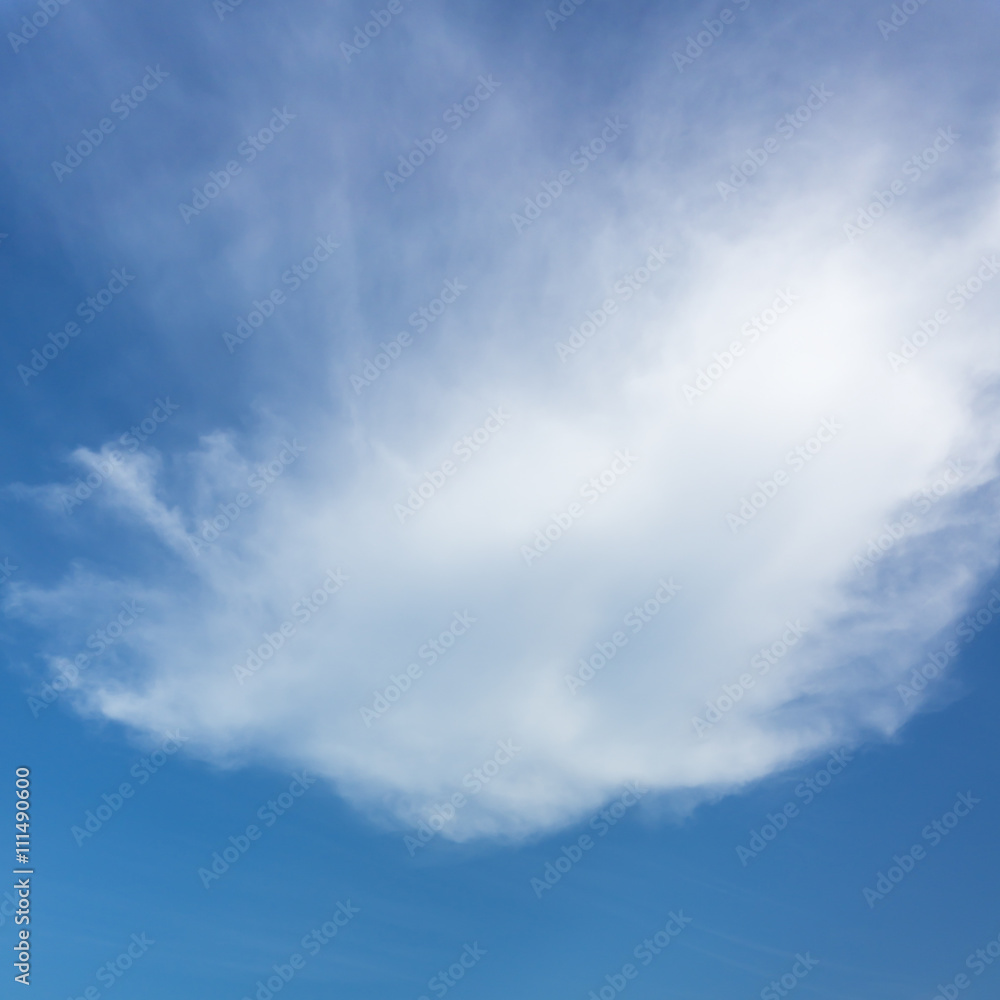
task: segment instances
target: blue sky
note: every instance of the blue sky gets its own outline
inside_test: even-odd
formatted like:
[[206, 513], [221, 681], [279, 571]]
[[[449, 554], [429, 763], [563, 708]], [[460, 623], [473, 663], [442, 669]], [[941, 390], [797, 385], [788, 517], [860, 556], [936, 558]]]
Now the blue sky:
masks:
[[383, 7], [190, 2], [144, 12], [73, 0], [64, 5], [3, 4], [5, 128], [0, 132], [5, 470], [3, 488], [4, 761], [33, 769], [34, 983], [46, 997], [321, 996], [617, 996], [803, 995], [901, 998], [996, 988], [996, 967], [965, 959], [997, 940], [995, 760], [997, 560], [997, 119], [990, 5], [812, 3], [463, 5], [395, 0]]

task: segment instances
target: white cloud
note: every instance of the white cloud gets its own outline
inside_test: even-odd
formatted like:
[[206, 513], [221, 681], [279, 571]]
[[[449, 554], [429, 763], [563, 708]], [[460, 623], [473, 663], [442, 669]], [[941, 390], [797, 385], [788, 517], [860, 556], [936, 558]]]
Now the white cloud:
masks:
[[[979, 188], [969, 198], [980, 210], [935, 220], [930, 176], [853, 244], [841, 227], [913, 150], [890, 140], [874, 155], [873, 129], [857, 125], [847, 141], [836, 109], [741, 193], [738, 207], [720, 203], [714, 186], [732, 134], [721, 128], [710, 150], [664, 169], [658, 159], [666, 123], [649, 98], [629, 112], [631, 153], [582, 175], [527, 233], [488, 233], [460, 276], [470, 292], [359, 396], [346, 380], [357, 364], [317, 338], [316, 358], [330, 359], [338, 405], [323, 397], [294, 402], [304, 454], [258, 493], [248, 483], [254, 464], [274, 460], [286, 429], [244, 443], [217, 431], [191, 456], [133, 457], [94, 500], [145, 522], [176, 556], [140, 579], [150, 608], [126, 639], [132, 660], [92, 668], [78, 693], [80, 707], [140, 729], [182, 728], [195, 751], [215, 760], [279, 759], [316, 769], [371, 814], [413, 820], [459, 787], [463, 775], [509, 738], [524, 749], [456, 819], [451, 836], [518, 835], [557, 826], [593, 808], [631, 778], [663, 791], [713, 795], [840, 743], [894, 733], [909, 715], [895, 687], [995, 566], [996, 339], [985, 308], [993, 286], [959, 312], [945, 296], [996, 249], [996, 191]], [[789, 620], [809, 629], [706, 735], [691, 720], [748, 672], [756, 652], [780, 641]], [[944, 306], [950, 321], [900, 372], [888, 360], [906, 335]], [[610, 296], [618, 314], [564, 362], [555, 347]], [[512, 98], [499, 91], [476, 143], [489, 154], [512, 130]], [[402, 525], [394, 507], [450, 457], [456, 472]], [[573, 693], [565, 678], [620, 630], [629, 640], [585, 686]], [[251, 501], [206, 551], [196, 554], [189, 540], [242, 491]], [[674, 256], [627, 301], [614, 284], [661, 245]], [[857, 569], [869, 542], [908, 510], [915, 517], [871, 569]], [[679, 593], [637, 632], [624, 619], [656, 593], [663, 579], [681, 585]], [[287, 621], [295, 630], [260, 668], [238, 679], [233, 670]], [[451, 448], [500, 407], [509, 417], [466, 461]], [[391, 707], [366, 723], [363, 714], [412, 662], [423, 671]], [[683, 391], [735, 341], [745, 349], [698, 399]], [[513, 212], [564, 159], [556, 156], [520, 171]], [[456, 613], [476, 619], [432, 665], [418, 651], [454, 623]], [[555, 515], [571, 527], [528, 565], [523, 551]], [[912, 501], [959, 461], [962, 476], [925, 512]], [[789, 309], [753, 341], [740, 331], [781, 294]], [[731, 520], [761, 480], [775, 495], [742, 527]], [[589, 503], [580, 487], [617, 462], [616, 481]], [[333, 570], [348, 580], [313, 610], [306, 602]], [[21, 585], [18, 607], [54, 607], [50, 594]], [[428, 299], [452, 271], [424, 266]], [[482, 223], [475, 205], [458, 235], [467, 240]], [[454, 194], [459, 208], [482, 183], [474, 176]]]

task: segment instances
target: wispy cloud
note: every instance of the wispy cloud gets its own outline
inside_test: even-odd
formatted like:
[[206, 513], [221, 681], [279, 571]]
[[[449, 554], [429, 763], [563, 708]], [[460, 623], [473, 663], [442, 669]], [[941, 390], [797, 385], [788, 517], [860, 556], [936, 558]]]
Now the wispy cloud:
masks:
[[[184, 730], [194, 751], [218, 760], [278, 759], [319, 772], [372, 814], [415, 820], [453, 793], [452, 781], [512, 738], [524, 751], [457, 814], [445, 836], [523, 835], [583, 816], [631, 780], [665, 793], [715, 794], [822, 751], [896, 731], [914, 709], [895, 693], [927, 645], [956, 618], [996, 562], [997, 344], [985, 292], [900, 373], [889, 355], [996, 244], [997, 189], [987, 180], [966, 185], [957, 209], [953, 185], [968, 178], [972, 140], [959, 142], [857, 241], [842, 228], [947, 126], [964, 133], [942, 96], [904, 136], [892, 114], [904, 97], [888, 78], [830, 87], [838, 96], [732, 197], [720, 200], [715, 181], [819, 82], [801, 54], [801, 78], [723, 105], [713, 90], [723, 72], [763, 71], [729, 35], [736, 68], [723, 70], [710, 49], [684, 74], [687, 105], [664, 99], [664, 66], [640, 65], [613, 98], [579, 111], [568, 88], [538, 101], [461, 29], [410, 7], [392, 27], [442, 57], [449, 85], [428, 84], [422, 100], [433, 112], [489, 68], [502, 86], [399, 190], [387, 191], [381, 174], [434, 117], [400, 115], [390, 142], [358, 137], [374, 98], [349, 123], [320, 92], [302, 92], [295, 125], [185, 228], [163, 178], [145, 188], [163, 195], [142, 232], [119, 215], [111, 224], [119, 241], [145, 247], [150, 231], [165, 241], [144, 259], [192, 246], [190, 230], [225, 234], [226, 268], [197, 251], [233, 292], [239, 316], [316, 242], [317, 221], [340, 245], [299, 309], [283, 308], [237, 352], [248, 383], [233, 392], [256, 429], [206, 427], [200, 444], [186, 452], [128, 454], [89, 506], [122, 515], [121, 530], [158, 539], [163, 552], [110, 588], [145, 590], [149, 609], [128, 640], [131, 658], [93, 666], [77, 691], [81, 708], [147, 731]], [[969, 472], [864, 576], [854, 566], [857, 553], [956, 460]], [[566, 681], [667, 578], [682, 590], [580, 690]], [[203, 526], [292, 435], [305, 450], [202, 551]], [[514, 415], [454, 476], [441, 462], [495, 411]], [[808, 622], [810, 631], [751, 686], [740, 681], [760, 651], [780, 642], [789, 620]], [[335, 569], [347, 581], [280, 644], [270, 640]], [[47, 589], [21, 583], [15, 608], [36, 616], [73, 616]], [[744, 693], [723, 723], [701, 734], [691, 722], [734, 683]], [[311, 157], [326, 134], [353, 146], [350, 177]], [[275, 207], [266, 195], [292, 156], [305, 197]], [[359, 392], [350, 379], [403, 331], [412, 337]], [[424, 327], [412, 321], [448, 279], [468, 289]], [[433, 648], [458, 614], [477, 622], [441, 656]], [[435, 486], [418, 516], [401, 518], [396, 508], [424, 484]], [[210, 363], [225, 380], [238, 360], [225, 350], [219, 326]], [[401, 697], [371, 725], [362, 713], [394, 683]], [[279, 211], [297, 236], [273, 248], [263, 238]], [[653, 250], [659, 262], [627, 295], [618, 287]], [[265, 644], [268, 664], [243, 685], [233, 675]], [[582, 330], [582, 316], [595, 328], [571, 358], [557, 350]], [[388, 30], [362, 56], [387, 59], [396, 44]], [[796, 299], [778, 323], [765, 316], [787, 288]], [[626, 125], [597, 154], [595, 143], [616, 113]], [[328, 28], [310, 51], [335, 51], [342, 33]], [[209, 151], [191, 173], [199, 184], [219, 158]], [[712, 364], [711, 392], [685, 393]], [[164, 328], [184, 310], [158, 301]], [[287, 371], [303, 372], [305, 389], [286, 383]], [[542, 533], [544, 558], [524, 560]], [[94, 468], [105, 449], [77, 453]], [[538, 213], [522, 227], [527, 196]], [[365, 72], [361, 56], [342, 72]]]

